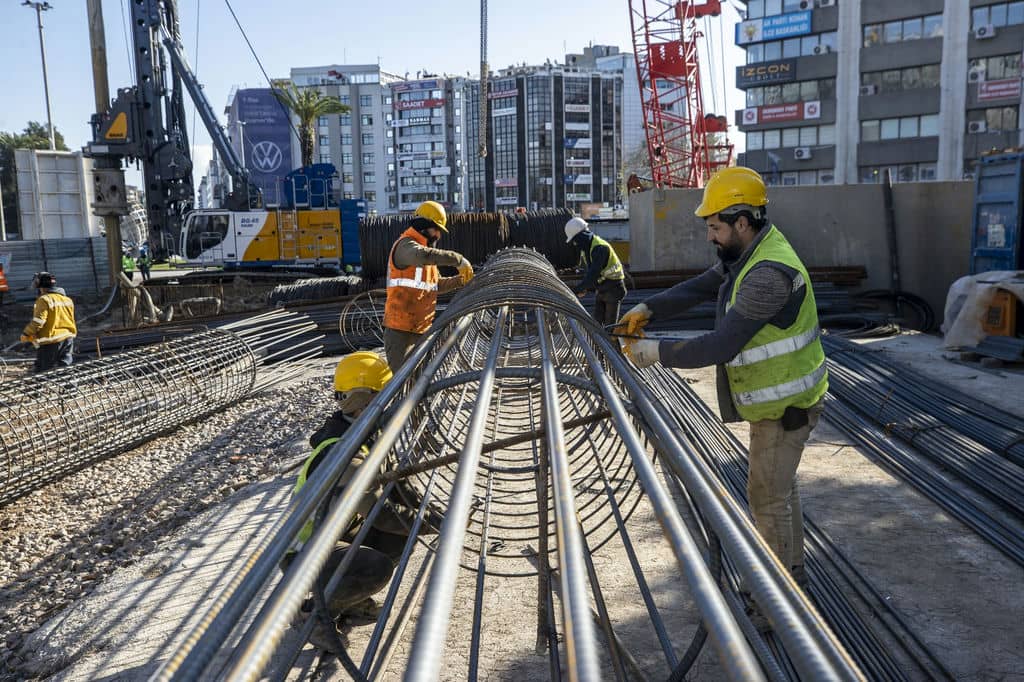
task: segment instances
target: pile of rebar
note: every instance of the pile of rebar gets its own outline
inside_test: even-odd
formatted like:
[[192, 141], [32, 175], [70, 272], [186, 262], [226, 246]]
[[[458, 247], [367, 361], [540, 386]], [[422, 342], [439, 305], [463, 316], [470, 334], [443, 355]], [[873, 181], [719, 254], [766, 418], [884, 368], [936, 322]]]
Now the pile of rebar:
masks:
[[[605, 583], [592, 558], [602, 551], [624, 551], [630, 568], [616, 577], [616, 590], [631, 588], [651, 623], [650, 647], [664, 664], [659, 678], [683, 679], [707, 639], [729, 679], [779, 679], [761, 652], [765, 647], [730, 586], [719, 580], [723, 557], [758, 602], [777, 633], [774, 641], [793, 674], [805, 679], [861, 679], [859, 668], [788, 576], [712, 469], [660, 410], [656, 398], [541, 255], [520, 248], [500, 252], [450, 304], [392, 380], [328, 452], [279, 522], [155, 679], [286, 677], [303, 642], [276, 655], [274, 671], [266, 668], [310, 590], [321, 596], [343, 581], [354, 553], [348, 553], [333, 575], [318, 576], [338, 540], [347, 532], [365, 492], [382, 484], [378, 502], [350, 542], [360, 544], [401, 478], [417, 513], [369, 641], [340, 652], [340, 662], [355, 680], [381, 677], [398, 650], [408, 657], [406, 680], [437, 680], [446, 653], [460, 570], [472, 572], [472, 609], [459, 612], [472, 621], [467, 677], [476, 680], [489, 624], [483, 614], [489, 584], [501, 576], [534, 576], [538, 652], [547, 651], [551, 679], [592, 680], [633, 676], [635, 660], [616, 634], [616, 607], [603, 598]], [[667, 625], [665, 610], [679, 607], [655, 602], [646, 565], [636, 554], [637, 542], [651, 542], [649, 527], [640, 536], [627, 524], [642, 495], [655, 517], [704, 626], [684, 636]], [[652, 452], [678, 479], [706, 528], [691, 530], [654, 466]], [[303, 524], [317, 517], [316, 529], [278, 583], [278, 566]], [[370, 451], [342, 491], [335, 492], [340, 478], [364, 442]], [[422, 525], [443, 519], [432, 542], [417, 536]], [[415, 616], [410, 645], [403, 644], [406, 628]], [[301, 633], [308, 637], [316, 619], [308, 618]], [[263, 606], [255, 597], [274, 586]], [[713, 548], [706, 558], [701, 548], [706, 537]]]
[[825, 337], [825, 347], [829, 362], [830, 388], [828, 418], [858, 443], [868, 455], [909, 483], [1019, 564], [1024, 565], [1024, 427], [1020, 418], [960, 393], [885, 358], [881, 354], [840, 339]]
[[258, 390], [294, 376], [298, 370], [287, 362], [320, 355], [321, 347], [313, 322], [293, 313], [275, 311], [209, 330], [118, 354], [4, 382], [0, 388], [0, 504], [4, 504], [28, 492], [97, 461], [122, 452], [198, 418], [208, 415]]

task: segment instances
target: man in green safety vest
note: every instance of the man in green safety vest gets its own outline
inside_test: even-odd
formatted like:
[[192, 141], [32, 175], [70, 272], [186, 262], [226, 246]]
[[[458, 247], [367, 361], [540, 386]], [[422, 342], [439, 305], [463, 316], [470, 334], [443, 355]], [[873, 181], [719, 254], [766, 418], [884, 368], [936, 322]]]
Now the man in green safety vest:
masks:
[[[388, 503], [378, 514], [368, 534], [356, 549], [357, 554], [336, 590], [323, 596], [332, 622], [318, 621], [310, 635], [309, 642], [324, 650], [339, 654], [342, 642], [336, 627], [337, 620], [346, 616], [370, 615], [376, 607], [371, 596], [389, 585], [394, 569], [394, 563], [402, 554], [416, 511], [409, 507], [412, 493], [404, 489], [399, 495], [397, 486], [389, 496]], [[334, 389], [338, 408], [309, 439], [312, 451], [300, 470], [293, 491], [293, 497], [301, 491], [308, 478], [328, 453], [330, 447], [341, 439], [348, 428], [392, 377], [392, 372], [384, 360], [374, 352], [356, 352], [343, 358], [335, 368]], [[357, 507], [357, 517], [339, 541], [323, 568], [314, 589], [322, 590], [347, 553], [352, 550], [351, 541], [378, 501], [383, 489], [379, 486], [363, 495]], [[301, 530], [284, 558], [282, 568], [286, 570], [316, 529], [312, 518]], [[336, 495], [350, 482], [368, 454], [370, 443], [365, 443], [336, 483]], [[303, 606], [303, 614], [308, 617], [313, 609], [313, 602]]]
[[748, 498], [755, 525], [769, 546], [801, 587], [808, 586], [804, 563], [802, 516], [796, 474], [805, 444], [822, 411], [828, 381], [813, 290], [807, 270], [783, 234], [766, 219], [767, 187], [758, 173], [746, 168], [734, 167], [721, 170], [709, 179], [695, 214], [706, 222], [709, 241], [715, 244], [720, 261], [705, 272], [639, 304], [623, 315], [616, 330], [626, 335], [642, 335], [642, 328], [652, 319], [671, 319], [701, 302], [718, 299], [715, 331], [686, 341], [623, 340], [624, 350], [639, 368], [659, 361], [667, 367], [694, 368], [712, 365], [718, 366], [718, 398], [723, 420], [750, 422]]
[[615, 323], [619, 316], [621, 302], [626, 294], [624, 269], [617, 254], [608, 242], [591, 231], [587, 222], [579, 217], [574, 217], [566, 223], [564, 228], [568, 243], [573, 244], [580, 252], [580, 266], [584, 271], [584, 279], [572, 289], [581, 298], [588, 290], [595, 290], [594, 318], [602, 325], [609, 325]]

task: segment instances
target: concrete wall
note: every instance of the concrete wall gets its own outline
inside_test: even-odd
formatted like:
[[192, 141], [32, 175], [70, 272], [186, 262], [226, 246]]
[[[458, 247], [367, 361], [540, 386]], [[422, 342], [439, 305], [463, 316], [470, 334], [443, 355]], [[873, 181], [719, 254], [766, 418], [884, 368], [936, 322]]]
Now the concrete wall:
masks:
[[[857, 185], [770, 187], [769, 216], [784, 233], [807, 266], [865, 266], [867, 273], [864, 289], [888, 288], [891, 278], [882, 185]], [[971, 182], [902, 183], [893, 186], [902, 289], [924, 297], [940, 317], [948, 288], [953, 281], [968, 272], [970, 253], [970, 227], [974, 188]], [[704, 224], [692, 214], [701, 199], [702, 190], [651, 190], [631, 197], [631, 270], [638, 271], [701, 268], [709, 267], [716, 259], [714, 248], [708, 243]]]

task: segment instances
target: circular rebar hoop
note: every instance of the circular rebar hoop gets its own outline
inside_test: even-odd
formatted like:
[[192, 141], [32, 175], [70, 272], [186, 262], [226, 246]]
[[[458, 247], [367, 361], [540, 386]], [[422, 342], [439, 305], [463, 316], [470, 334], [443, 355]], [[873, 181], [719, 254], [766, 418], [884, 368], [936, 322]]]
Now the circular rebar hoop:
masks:
[[[240, 400], [255, 389], [288, 375], [287, 368], [275, 366], [258, 377], [258, 369], [285, 348], [290, 357], [305, 357], [321, 348], [309, 334], [316, 329], [313, 323], [294, 313], [280, 312], [251, 321], [244, 320], [224, 328], [205, 331], [163, 343], [130, 350], [111, 356], [5, 382], [0, 390], [0, 506], [105, 457], [113, 456]], [[300, 329], [306, 338], [286, 340]]]
[[368, 347], [378, 347], [383, 345], [383, 320], [386, 297], [386, 289], [374, 289], [359, 294], [346, 304], [339, 317], [339, 330], [342, 342], [347, 350], [354, 351]]

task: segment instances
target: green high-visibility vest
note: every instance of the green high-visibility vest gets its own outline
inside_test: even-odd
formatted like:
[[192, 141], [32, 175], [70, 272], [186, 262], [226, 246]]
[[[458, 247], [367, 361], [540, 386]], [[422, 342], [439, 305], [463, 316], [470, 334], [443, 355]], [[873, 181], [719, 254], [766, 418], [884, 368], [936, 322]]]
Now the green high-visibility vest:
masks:
[[597, 281], [600, 283], [606, 280], [620, 280], [624, 279], [624, 270], [621, 262], [616, 252], [607, 241], [595, 235], [591, 238], [591, 242], [589, 250], [585, 252], [581, 252], [581, 261], [586, 269], [592, 263], [593, 251], [597, 246], [604, 246], [608, 248], [609, 254], [608, 260], [606, 265], [602, 270]]
[[817, 315], [816, 304], [808, 272], [785, 237], [772, 225], [736, 278], [727, 307], [735, 305], [736, 295], [745, 276], [754, 266], [765, 261], [776, 262], [795, 270], [794, 290], [806, 286], [806, 294], [794, 323], [785, 329], [769, 323], [763, 327], [725, 367], [733, 401], [740, 416], [748, 421], [780, 418], [787, 407], [809, 408], [817, 403], [827, 392], [828, 380]]
[[[340, 440], [340, 437], [332, 437], [324, 440], [314, 449], [301, 468], [292, 491], [292, 497], [296, 496], [304, 486], [308, 477], [312, 463], [316, 460], [318, 455], [324, 450]], [[290, 549], [297, 552], [301, 547], [312, 535], [314, 528], [314, 520], [310, 519], [302, 528], [297, 536], [297, 543]], [[361, 447], [361, 453], [363, 457], [369, 454], [368, 448], [365, 445]]]

